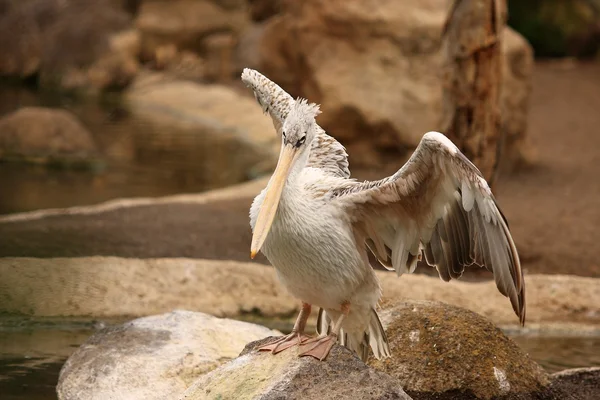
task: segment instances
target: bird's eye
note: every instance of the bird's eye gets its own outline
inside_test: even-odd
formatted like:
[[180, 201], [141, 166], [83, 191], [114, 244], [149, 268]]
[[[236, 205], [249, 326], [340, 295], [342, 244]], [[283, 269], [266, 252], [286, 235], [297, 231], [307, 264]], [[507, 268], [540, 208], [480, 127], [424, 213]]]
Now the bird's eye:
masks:
[[306, 137], [307, 136], [305, 136], [301, 137], [298, 141], [297, 140], [296, 147], [300, 147], [301, 145], [305, 143]]

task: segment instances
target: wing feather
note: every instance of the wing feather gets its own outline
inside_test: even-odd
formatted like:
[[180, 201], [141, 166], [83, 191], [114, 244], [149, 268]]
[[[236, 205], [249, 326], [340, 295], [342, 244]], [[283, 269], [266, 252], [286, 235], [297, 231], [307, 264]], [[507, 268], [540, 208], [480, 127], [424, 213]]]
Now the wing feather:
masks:
[[[269, 114], [278, 135], [281, 135], [281, 130], [284, 122], [289, 112], [296, 100], [278, 85], [257, 71], [247, 68], [244, 69], [241, 77], [245, 85], [252, 89], [255, 97], [264, 112]], [[321, 169], [330, 175], [345, 178], [349, 178], [350, 174], [347, 154], [344, 147], [336, 140], [325, 132], [322, 128], [318, 127], [318, 132], [312, 143], [311, 150], [307, 166]]]
[[525, 284], [517, 250], [504, 217], [497, 205], [489, 187], [479, 171], [458, 149], [449, 139], [437, 132], [428, 132], [423, 138], [408, 162], [395, 174], [379, 181], [363, 182], [344, 180], [331, 192], [332, 200], [348, 211], [355, 230], [364, 230], [356, 237], [364, 237], [368, 242], [368, 247], [384, 265], [393, 267], [399, 275], [414, 270], [416, 252], [423, 250], [427, 264], [435, 267], [443, 281], [459, 278], [466, 267], [474, 264], [485, 267], [493, 272], [498, 290], [509, 299], [522, 324], [525, 319]]

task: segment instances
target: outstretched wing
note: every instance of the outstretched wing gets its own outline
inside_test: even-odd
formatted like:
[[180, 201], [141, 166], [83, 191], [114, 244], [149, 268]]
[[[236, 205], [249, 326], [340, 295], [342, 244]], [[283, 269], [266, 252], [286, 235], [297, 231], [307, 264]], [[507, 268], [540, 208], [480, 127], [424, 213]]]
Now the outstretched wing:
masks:
[[[292, 97], [279, 86], [255, 70], [245, 68], [242, 74], [242, 80], [247, 86], [253, 90], [255, 97], [265, 113], [268, 113], [271, 117], [276, 131], [280, 136], [283, 123], [295, 101]], [[328, 135], [322, 128], [318, 127], [318, 132], [312, 143], [310, 156], [308, 161], [307, 166], [324, 170], [329, 175], [347, 178], [350, 176], [347, 154], [344, 147], [332, 137]]]
[[436, 267], [441, 278], [446, 281], [461, 276], [465, 267], [474, 264], [485, 267], [493, 272], [498, 290], [509, 299], [522, 324], [525, 319], [525, 284], [517, 250], [504, 217], [498, 207], [487, 183], [479, 171], [448, 138], [437, 132], [428, 132], [423, 138], [408, 162], [394, 175], [379, 181], [366, 182], [346, 181], [332, 191], [333, 201], [349, 212], [358, 242], [365, 242], [367, 246], [384, 266], [395, 269], [399, 275], [406, 272], [412, 273], [423, 252], [428, 265]]

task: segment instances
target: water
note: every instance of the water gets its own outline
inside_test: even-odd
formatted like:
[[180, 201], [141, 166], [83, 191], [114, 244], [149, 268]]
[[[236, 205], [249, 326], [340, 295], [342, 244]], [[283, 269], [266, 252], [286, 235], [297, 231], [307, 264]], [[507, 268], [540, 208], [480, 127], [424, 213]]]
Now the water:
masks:
[[26, 106], [40, 106], [66, 109], [74, 114], [93, 135], [100, 152], [100, 161], [88, 170], [60, 170], [34, 165], [0, 162], [0, 188], [11, 188], [0, 195], [0, 214], [4, 214], [48, 208], [94, 204], [111, 199], [126, 197], [153, 197], [173, 194], [198, 192], [244, 181], [253, 177], [253, 172], [231, 167], [241, 162], [240, 149], [224, 135], [211, 135], [194, 127], [184, 130], [155, 125], [131, 115], [122, 105], [118, 96], [100, 101], [92, 99], [78, 99], [55, 93], [39, 93], [23, 87], [0, 83], [0, 116]]
[[[0, 392], [3, 400], [23, 399], [38, 400], [56, 399], [55, 388], [60, 370], [67, 357], [97, 329], [108, 325], [123, 322], [118, 320], [96, 321], [77, 319], [69, 320], [0, 317]], [[566, 337], [548, 336], [513, 336], [516, 342], [550, 373], [569, 368], [596, 366], [600, 365], [600, 337], [587, 335]]]

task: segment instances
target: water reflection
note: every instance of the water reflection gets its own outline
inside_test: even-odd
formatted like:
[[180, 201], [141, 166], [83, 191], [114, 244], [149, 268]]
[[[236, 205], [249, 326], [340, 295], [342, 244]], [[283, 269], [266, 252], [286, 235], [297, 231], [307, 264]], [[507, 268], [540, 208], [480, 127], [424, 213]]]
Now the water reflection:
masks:
[[549, 372], [557, 372], [566, 369], [580, 367], [587, 367], [600, 366], [600, 337], [542, 337], [519, 336], [511, 338], [535, 360], [539, 363]]
[[26, 106], [62, 107], [74, 113], [92, 133], [104, 160], [89, 170], [71, 171], [50, 169], [40, 166], [6, 163], [0, 163], [0, 185], [3, 189], [0, 199], [0, 214], [47, 208], [92, 204], [115, 198], [128, 197], [149, 197], [202, 191], [248, 180], [256, 175], [256, 171], [241, 166], [252, 165], [260, 160], [252, 160], [244, 144], [232, 139], [233, 134], [226, 132], [211, 135], [192, 127], [186, 129], [152, 124], [128, 114], [116, 98], [107, 100], [103, 103], [72, 98], [52, 93], [36, 93], [21, 87], [0, 84], [0, 116]]

